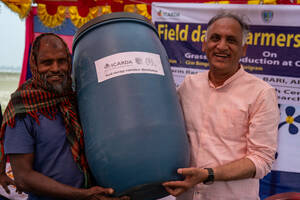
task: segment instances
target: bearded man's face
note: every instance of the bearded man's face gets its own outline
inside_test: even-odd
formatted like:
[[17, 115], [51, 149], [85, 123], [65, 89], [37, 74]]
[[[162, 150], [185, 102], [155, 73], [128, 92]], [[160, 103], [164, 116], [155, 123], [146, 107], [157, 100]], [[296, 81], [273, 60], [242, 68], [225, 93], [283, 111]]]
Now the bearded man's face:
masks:
[[61, 94], [67, 88], [69, 68], [70, 68], [69, 58], [67, 54], [66, 48], [62, 41], [57, 38], [53, 36], [49, 36], [41, 39], [38, 53], [36, 61], [38, 73], [39, 73], [42, 80], [47, 87], [51, 90], [57, 92]]

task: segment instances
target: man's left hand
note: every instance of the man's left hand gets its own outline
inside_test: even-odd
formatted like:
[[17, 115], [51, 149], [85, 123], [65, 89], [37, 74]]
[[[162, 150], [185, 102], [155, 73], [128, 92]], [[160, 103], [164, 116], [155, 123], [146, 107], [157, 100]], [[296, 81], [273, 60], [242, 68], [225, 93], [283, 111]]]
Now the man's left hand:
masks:
[[199, 183], [203, 182], [208, 176], [207, 170], [196, 168], [181, 168], [177, 170], [177, 173], [182, 175], [186, 178], [182, 181], [174, 181], [166, 182], [162, 184], [169, 193], [174, 196], [178, 196], [194, 186]]

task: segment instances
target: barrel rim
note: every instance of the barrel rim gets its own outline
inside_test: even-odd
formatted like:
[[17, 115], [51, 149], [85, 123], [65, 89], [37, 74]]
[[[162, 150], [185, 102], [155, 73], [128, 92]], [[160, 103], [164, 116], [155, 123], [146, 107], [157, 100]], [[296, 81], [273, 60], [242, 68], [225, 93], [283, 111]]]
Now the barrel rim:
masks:
[[134, 19], [143, 22], [148, 25], [158, 34], [156, 28], [152, 22], [150, 20], [143, 16], [139, 14], [127, 12], [112, 12], [114, 13], [106, 14], [102, 15], [95, 18], [89, 21], [79, 28], [76, 32], [73, 38], [73, 43], [72, 48], [73, 52], [76, 45], [76, 44], [80, 37], [85, 34], [85, 32], [89, 30], [91, 27], [103, 22], [109, 22], [110, 20], [113, 21], [117, 19]]

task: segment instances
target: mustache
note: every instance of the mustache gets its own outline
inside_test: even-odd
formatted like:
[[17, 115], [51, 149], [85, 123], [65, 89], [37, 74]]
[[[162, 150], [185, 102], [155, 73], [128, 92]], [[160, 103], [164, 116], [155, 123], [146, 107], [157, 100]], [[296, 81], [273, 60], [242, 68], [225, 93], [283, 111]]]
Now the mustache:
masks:
[[67, 76], [67, 73], [63, 72], [58, 72], [56, 73], [50, 72], [43, 75], [47, 78], [53, 76], [58, 76], [63, 77]]
[[49, 84], [47, 80], [49, 78], [53, 76], [58, 76], [65, 80], [66, 82], [68, 79], [72, 79], [71, 78], [70, 74], [69, 76], [67, 72], [58, 72], [56, 73], [50, 72], [46, 73], [39, 74], [40, 79], [39, 77], [38, 79], [43, 82], [43, 84], [49, 85], [47, 84]]

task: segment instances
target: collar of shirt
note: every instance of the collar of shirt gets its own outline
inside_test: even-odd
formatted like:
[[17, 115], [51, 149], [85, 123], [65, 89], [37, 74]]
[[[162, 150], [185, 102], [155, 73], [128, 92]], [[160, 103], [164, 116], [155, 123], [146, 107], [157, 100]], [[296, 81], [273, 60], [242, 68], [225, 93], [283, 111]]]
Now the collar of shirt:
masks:
[[244, 73], [245, 72], [243, 67], [241, 64], [239, 70], [224, 82], [221, 86], [215, 87], [213, 83], [209, 80], [209, 74], [207, 71], [207, 77], [206, 75], [208, 82], [209, 86], [215, 89], [219, 89], [224, 87], [228, 85], [233, 81], [237, 79], [237, 78], [242, 76]]

